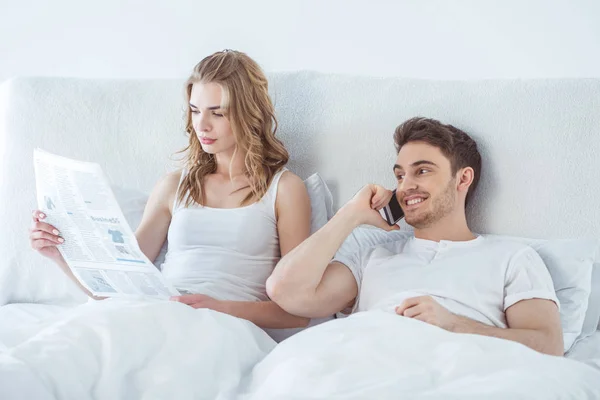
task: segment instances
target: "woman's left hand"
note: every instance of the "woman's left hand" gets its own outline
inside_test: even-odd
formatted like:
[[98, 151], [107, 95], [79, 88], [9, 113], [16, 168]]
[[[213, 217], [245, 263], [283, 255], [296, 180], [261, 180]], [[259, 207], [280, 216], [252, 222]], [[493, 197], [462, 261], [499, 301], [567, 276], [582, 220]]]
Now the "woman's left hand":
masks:
[[190, 294], [188, 295], [174, 296], [169, 299], [172, 301], [176, 301], [190, 306], [197, 309], [202, 308], [206, 308], [217, 311], [222, 312], [226, 312], [224, 308], [224, 303], [209, 296], [201, 294]]

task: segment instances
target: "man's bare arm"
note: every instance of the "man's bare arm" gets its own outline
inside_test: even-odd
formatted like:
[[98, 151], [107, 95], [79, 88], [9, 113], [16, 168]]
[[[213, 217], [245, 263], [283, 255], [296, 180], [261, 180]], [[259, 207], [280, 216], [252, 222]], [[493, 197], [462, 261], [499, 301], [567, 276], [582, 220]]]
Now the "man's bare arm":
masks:
[[361, 224], [368, 224], [388, 230], [398, 229], [388, 225], [373, 207], [379, 198], [388, 195], [387, 190], [375, 185], [367, 185], [322, 228], [296, 247], [281, 259], [267, 283], [267, 292], [271, 299], [286, 311], [292, 314], [312, 318], [326, 317], [347, 307], [357, 297], [358, 287], [352, 272], [344, 265], [336, 262], [330, 263], [336, 252], [350, 233]]
[[516, 341], [542, 353], [559, 356], [564, 356], [564, 345], [559, 313], [556, 304], [550, 300], [540, 299], [531, 299], [518, 302], [506, 310], [506, 316], [508, 325], [507, 329], [493, 327], [459, 316], [453, 331], [461, 333], [471, 333], [501, 338]]

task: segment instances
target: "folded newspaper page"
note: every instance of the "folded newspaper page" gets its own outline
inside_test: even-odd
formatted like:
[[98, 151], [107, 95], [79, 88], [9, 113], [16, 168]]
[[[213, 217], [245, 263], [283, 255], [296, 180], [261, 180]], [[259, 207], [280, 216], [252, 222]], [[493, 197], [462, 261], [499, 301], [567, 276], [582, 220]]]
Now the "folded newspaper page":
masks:
[[142, 253], [133, 232], [127, 223], [103, 172], [98, 164], [78, 161], [54, 155], [39, 149], [34, 149], [34, 160], [38, 208], [48, 216], [43, 221], [56, 227], [65, 241], [57, 247], [76, 278], [95, 296], [109, 297], [146, 296], [165, 298], [180, 293], [170, 285], [151, 261]]

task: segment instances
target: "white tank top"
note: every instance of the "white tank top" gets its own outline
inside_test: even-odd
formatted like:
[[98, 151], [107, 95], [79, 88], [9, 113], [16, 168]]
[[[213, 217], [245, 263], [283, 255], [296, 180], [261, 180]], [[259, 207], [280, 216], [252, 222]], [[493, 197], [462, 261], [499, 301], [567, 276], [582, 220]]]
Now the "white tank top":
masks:
[[[248, 206], [230, 209], [212, 208], [193, 204], [188, 207], [176, 200], [173, 209], [172, 218], [168, 233], [168, 251], [161, 271], [169, 282], [181, 291], [197, 294], [205, 294], [219, 300], [246, 301], [268, 301], [265, 284], [280, 258], [280, 251], [275, 210], [275, 204], [278, 184], [285, 168], [274, 176], [268, 190], [261, 200]], [[183, 170], [176, 197], [177, 200], [182, 181], [187, 171]]]

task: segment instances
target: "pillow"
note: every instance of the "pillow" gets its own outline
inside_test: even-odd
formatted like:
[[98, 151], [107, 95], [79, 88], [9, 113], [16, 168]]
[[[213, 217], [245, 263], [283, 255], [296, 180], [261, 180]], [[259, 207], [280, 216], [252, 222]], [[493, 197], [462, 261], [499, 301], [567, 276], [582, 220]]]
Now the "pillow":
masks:
[[[594, 268], [592, 280], [592, 292], [594, 295], [593, 309], [595, 314], [591, 314], [599, 316], [595, 319], [598, 319], [597, 330], [600, 330], [600, 263], [594, 264]], [[590, 300], [591, 303], [591, 297]]]
[[588, 308], [584, 322], [581, 335], [578, 337], [577, 341], [585, 338], [593, 334], [596, 330], [600, 329], [600, 263], [595, 263], [592, 270], [591, 287], [591, 291], [588, 302]]
[[[138, 190], [113, 186], [112, 190], [125, 218], [131, 229], [135, 232], [141, 221], [143, 214], [149, 195], [146, 194]], [[160, 269], [164, 261], [169, 243], [165, 241], [157, 257], [154, 261], [155, 266]]]
[[599, 241], [595, 239], [538, 240], [506, 236], [486, 235], [503, 239], [517, 241], [528, 245], [538, 252], [546, 265], [552, 278], [557, 296], [561, 306], [560, 315], [563, 332], [565, 353], [581, 335], [591, 291], [591, 282], [592, 268], [599, 245]]
[[310, 199], [311, 207], [311, 234], [315, 232], [325, 225], [329, 219], [333, 216], [333, 199], [330, 191], [326, 184], [317, 172], [309, 177], [304, 182]]

